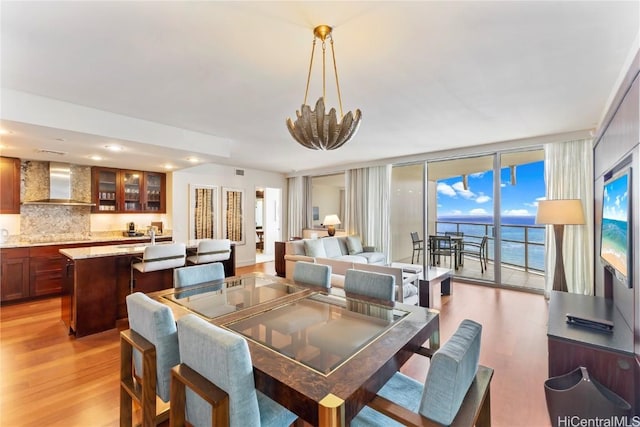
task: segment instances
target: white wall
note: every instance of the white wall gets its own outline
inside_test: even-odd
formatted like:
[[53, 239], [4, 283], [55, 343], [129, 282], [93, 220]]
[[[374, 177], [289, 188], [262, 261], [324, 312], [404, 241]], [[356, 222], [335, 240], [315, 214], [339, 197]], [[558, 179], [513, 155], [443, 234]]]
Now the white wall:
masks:
[[[313, 198], [312, 202], [314, 207], [319, 207], [319, 219], [313, 221], [313, 227], [320, 227], [326, 215], [335, 214], [339, 216], [340, 214], [340, 208], [341, 188], [333, 186], [319, 185], [313, 185]], [[338, 218], [343, 222], [345, 218]], [[335, 228], [342, 228], [341, 224]]]
[[[245, 244], [236, 246], [236, 265], [241, 266], [255, 264], [255, 247], [256, 237], [254, 232], [255, 226], [255, 187], [267, 188], [278, 188], [282, 190], [282, 199], [286, 201], [287, 197], [286, 177], [282, 174], [249, 169], [244, 169], [244, 176], [236, 175], [236, 167], [211, 164], [206, 164], [178, 171], [172, 172], [171, 185], [172, 194], [171, 207], [171, 217], [174, 240], [179, 241], [185, 241], [189, 239], [188, 233], [189, 225], [189, 185], [211, 185], [218, 186], [218, 192], [219, 202], [221, 202], [222, 189], [226, 187], [244, 190], [244, 210]], [[282, 229], [286, 229], [286, 219], [282, 211], [277, 214], [282, 218]]]

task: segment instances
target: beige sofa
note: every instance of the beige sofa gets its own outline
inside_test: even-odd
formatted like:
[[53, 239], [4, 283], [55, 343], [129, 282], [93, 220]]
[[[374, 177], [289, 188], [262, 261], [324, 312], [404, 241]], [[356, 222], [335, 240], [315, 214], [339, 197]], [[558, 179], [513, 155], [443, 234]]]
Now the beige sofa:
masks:
[[[344, 285], [344, 278], [347, 269], [354, 269], [392, 275], [394, 275], [397, 289], [395, 301], [414, 305], [418, 303], [417, 275], [403, 275], [402, 269], [386, 266], [386, 257], [381, 253], [375, 252], [369, 247], [363, 247], [363, 252], [350, 254], [348, 248], [354, 244], [348, 245], [348, 238], [354, 236], [342, 236], [338, 237], [329, 237], [320, 239], [305, 239], [285, 242], [286, 277], [292, 280], [296, 261], [304, 261], [331, 266], [331, 287], [343, 289]], [[322, 245], [324, 251], [314, 251], [313, 245], [317, 246]], [[312, 243], [304, 241], [316, 240]]]

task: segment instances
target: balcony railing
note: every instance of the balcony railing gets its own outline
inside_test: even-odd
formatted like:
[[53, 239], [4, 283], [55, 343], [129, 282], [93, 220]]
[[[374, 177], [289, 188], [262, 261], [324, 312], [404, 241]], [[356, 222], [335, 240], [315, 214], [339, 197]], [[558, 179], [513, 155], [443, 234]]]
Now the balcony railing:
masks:
[[[544, 264], [544, 249], [545, 227], [541, 225], [524, 225], [502, 224], [501, 228], [502, 248], [501, 254], [502, 264], [523, 269], [523, 271], [540, 273], [545, 271]], [[482, 223], [442, 221], [436, 221], [436, 230], [439, 235], [448, 232], [464, 232], [464, 240], [480, 243], [483, 236], [487, 235], [489, 240], [487, 253], [489, 260], [493, 261], [495, 239], [494, 238], [494, 225]]]

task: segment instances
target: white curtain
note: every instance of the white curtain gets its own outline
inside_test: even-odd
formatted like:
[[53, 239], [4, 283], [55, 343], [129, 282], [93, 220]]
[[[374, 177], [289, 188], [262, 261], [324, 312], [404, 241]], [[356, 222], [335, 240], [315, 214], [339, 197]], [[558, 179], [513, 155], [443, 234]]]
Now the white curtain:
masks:
[[[563, 253], [564, 265], [568, 290], [571, 293], [594, 295], [594, 279], [593, 275], [594, 263], [594, 237], [593, 226], [594, 222], [593, 203], [593, 149], [591, 140], [578, 140], [567, 142], [544, 144], [546, 195], [547, 199], [580, 199], [583, 205], [585, 225], [571, 225], [565, 226], [564, 234]], [[545, 262], [546, 266], [545, 281], [545, 293], [547, 297], [552, 288], [555, 262], [555, 255], [554, 235], [552, 226], [548, 226], [545, 241], [546, 251]]]
[[310, 223], [311, 210], [310, 203], [311, 205], [310, 178], [303, 176], [288, 178], [288, 237], [302, 237], [304, 228], [307, 228]]
[[364, 244], [375, 247], [379, 251], [385, 253], [388, 257], [391, 246], [390, 237], [390, 193], [391, 165], [349, 170], [346, 174], [346, 194], [347, 198], [345, 230], [350, 234], [360, 235]]

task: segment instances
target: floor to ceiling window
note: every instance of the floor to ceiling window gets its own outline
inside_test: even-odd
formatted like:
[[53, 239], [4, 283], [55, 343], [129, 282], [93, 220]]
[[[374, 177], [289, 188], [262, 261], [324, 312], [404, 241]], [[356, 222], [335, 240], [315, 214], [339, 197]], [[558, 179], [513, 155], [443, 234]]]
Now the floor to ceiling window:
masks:
[[509, 152], [428, 162], [427, 169], [428, 188], [427, 199], [428, 220], [427, 229], [429, 235], [457, 235], [458, 264], [456, 276], [484, 282], [520, 288], [544, 289], [544, 228], [535, 224], [537, 201], [544, 196], [544, 167], [542, 150]]

